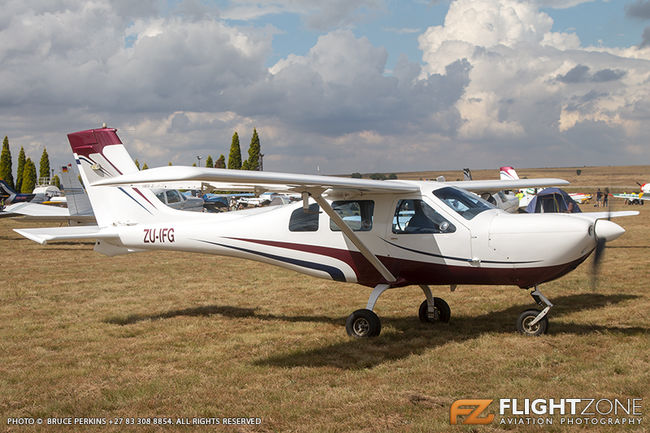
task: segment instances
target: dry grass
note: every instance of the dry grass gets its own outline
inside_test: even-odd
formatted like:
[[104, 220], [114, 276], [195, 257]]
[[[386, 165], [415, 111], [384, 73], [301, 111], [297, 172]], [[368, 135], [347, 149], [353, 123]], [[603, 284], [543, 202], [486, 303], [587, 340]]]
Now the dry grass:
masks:
[[[572, 274], [544, 286], [544, 292], [556, 305], [551, 318], [550, 333], [540, 338], [526, 338], [512, 332], [518, 312], [534, 306], [527, 292], [511, 287], [460, 287], [453, 294], [437, 288], [453, 309], [451, 324], [431, 327], [418, 322], [417, 309], [424, 296], [415, 286], [385, 293], [376, 306], [383, 323], [382, 336], [369, 341], [353, 341], [346, 336], [343, 323], [350, 312], [365, 305], [370, 288], [318, 280], [262, 264], [218, 257], [160, 252], [110, 258], [94, 253], [89, 243], [59, 243], [42, 247], [10, 231], [28, 224], [8, 219], [0, 220], [0, 248], [4, 273], [0, 288], [0, 431], [190, 431], [411, 432], [474, 431], [465, 427], [450, 428], [449, 405], [458, 398], [643, 398], [647, 414], [650, 355], [648, 334], [650, 226], [650, 206], [645, 205], [640, 216], [618, 220], [629, 232], [610, 246], [605, 254], [599, 288], [591, 292], [588, 261]], [[262, 417], [260, 426], [178, 427], [10, 427], [6, 417], [31, 417]], [[620, 431], [606, 426], [572, 429], [591, 432]], [[518, 427], [513, 431], [540, 431], [540, 427]], [[637, 431], [647, 431], [648, 417]], [[480, 431], [500, 430], [496, 424]]]

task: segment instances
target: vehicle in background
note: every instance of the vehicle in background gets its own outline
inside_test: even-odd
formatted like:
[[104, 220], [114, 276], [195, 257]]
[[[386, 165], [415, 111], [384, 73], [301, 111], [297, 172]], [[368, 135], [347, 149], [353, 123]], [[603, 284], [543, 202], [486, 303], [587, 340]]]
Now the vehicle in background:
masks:
[[152, 190], [156, 196], [161, 202], [170, 207], [178, 210], [200, 212], [204, 212], [204, 200], [199, 197], [187, 197], [175, 189], [168, 189], [154, 188]]

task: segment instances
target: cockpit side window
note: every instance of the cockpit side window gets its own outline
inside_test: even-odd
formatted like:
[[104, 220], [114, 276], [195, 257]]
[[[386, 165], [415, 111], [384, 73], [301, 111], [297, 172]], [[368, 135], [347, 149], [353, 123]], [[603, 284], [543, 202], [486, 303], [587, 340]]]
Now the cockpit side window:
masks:
[[[374, 201], [370, 200], [356, 200], [352, 201], [336, 201], [332, 202], [332, 207], [353, 231], [369, 231], [372, 229], [374, 208]], [[340, 231], [340, 228], [330, 219], [330, 229], [333, 231]]]
[[166, 190], [167, 204], [177, 203], [181, 201], [180, 194], [177, 190]]
[[319, 217], [320, 209], [318, 204], [311, 204], [308, 210], [305, 210], [301, 207], [292, 212], [289, 223], [289, 230], [292, 232], [311, 232], [318, 231], [319, 227]]
[[433, 191], [433, 194], [448, 206], [467, 220], [471, 220], [477, 215], [482, 212], [490, 209], [494, 209], [494, 206], [477, 196], [469, 193], [457, 188], [451, 187], [445, 187]]
[[442, 215], [437, 212], [421, 199], [412, 199], [410, 200], [400, 200], [397, 205], [392, 226], [392, 232], [398, 234], [415, 234], [438, 233], [452, 233], [456, 230], [455, 226], [445, 219]]

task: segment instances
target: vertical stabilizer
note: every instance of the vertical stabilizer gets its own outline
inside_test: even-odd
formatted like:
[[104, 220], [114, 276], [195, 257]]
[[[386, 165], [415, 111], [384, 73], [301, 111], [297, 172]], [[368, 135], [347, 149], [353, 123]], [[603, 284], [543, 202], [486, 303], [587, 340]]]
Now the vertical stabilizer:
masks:
[[138, 169], [113, 128], [103, 128], [76, 132], [67, 135], [83, 182], [90, 200], [98, 225], [103, 227], [115, 224], [131, 224], [155, 220], [160, 213], [167, 213], [166, 207], [160, 202], [150, 190], [144, 188], [91, 186], [93, 182], [124, 174], [136, 173]]
[[504, 167], [500, 167], [500, 179], [503, 180], [515, 180], [519, 179], [519, 177], [513, 167], [505, 166]]
[[70, 163], [68, 166], [63, 166], [61, 170], [61, 183], [65, 192], [66, 201], [70, 216], [89, 216], [93, 215], [93, 211], [88, 196], [82, 186], [78, 179], [76, 169], [75, 171]]

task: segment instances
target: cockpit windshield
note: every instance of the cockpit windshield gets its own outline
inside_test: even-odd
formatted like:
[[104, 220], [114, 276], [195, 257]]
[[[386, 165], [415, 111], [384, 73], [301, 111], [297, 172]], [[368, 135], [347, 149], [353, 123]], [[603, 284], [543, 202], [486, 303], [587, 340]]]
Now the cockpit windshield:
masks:
[[475, 195], [454, 187], [445, 187], [433, 191], [433, 194], [451, 208], [467, 220], [470, 220], [480, 213], [487, 210], [496, 208], [495, 207], [478, 196]]

